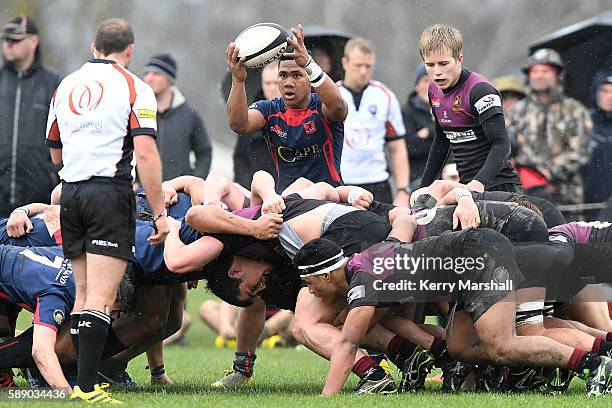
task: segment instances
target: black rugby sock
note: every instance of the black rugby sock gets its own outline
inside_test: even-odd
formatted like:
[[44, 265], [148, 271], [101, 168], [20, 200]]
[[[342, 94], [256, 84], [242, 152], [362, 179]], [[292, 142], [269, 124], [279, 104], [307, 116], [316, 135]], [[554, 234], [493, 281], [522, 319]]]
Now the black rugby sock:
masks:
[[110, 325], [110, 317], [102, 312], [91, 310], [84, 310], [81, 314], [78, 327], [79, 331], [79, 348], [78, 363], [77, 384], [83, 392], [92, 392], [96, 383], [98, 368], [106, 340], [107, 335]]
[[253, 374], [254, 364], [256, 357], [257, 357], [255, 353], [247, 352], [235, 352], [235, 359], [233, 363], [233, 367], [234, 371], [239, 372], [248, 377], [251, 377]]
[[78, 349], [79, 342], [79, 330], [78, 326], [81, 312], [72, 312], [70, 315], [70, 333], [76, 357], [78, 362], [79, 348]]

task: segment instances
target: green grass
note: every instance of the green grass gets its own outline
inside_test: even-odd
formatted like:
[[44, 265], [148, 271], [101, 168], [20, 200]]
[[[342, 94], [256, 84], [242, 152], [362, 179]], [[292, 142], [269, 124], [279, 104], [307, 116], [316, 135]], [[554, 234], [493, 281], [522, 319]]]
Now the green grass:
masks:
[[[584, 395], [584, 382], [575, 379], [567, 395], [554, 397], [535, 394], [513, 395], [476, 394], [442, 395], [438, 383], [428, 383], [425, 392], [409, 395], [373, 396], [357, 396], [350, 393], [356, 382], [356, 377], [352, 375], [346, 386], [344, 394], [330, 398], [319, 397], [326, 375], [328, 363], [307, 350], [292, 349], [284, 350], [258, 350], [254, 384], [239, 391], [223, 392], [211, 388], [210, 384], [218, 379], [231, 364], [233, 357], [233, 350], [213, 348], [213, 333], [206, 328], [197, 316], [197, 308], [200, 302], [208, 296], [201, 288], [189, 293], [188, 310], [193, 318], [193, 324], [187, 335], [189, 343], [187, 347], [170, 347], [165, 349], [165, 367], [174, 384], [162, 388], [147, 386], [137, 392], [113, 391], [113, 395], [127, 403], [123, 406], [168, 408], [177, 407], [298, 407], [303, 408], [325, 406], [352, 407], [360, 404], [389, 407], [495, 407], [526, 407], [530, 408], [549, 407], [603, 407], [612, 405], [612, 396], [589, 398]], [[139, 384], [146, 385], [149, 381], [149, 372], [145, 370], [146, 360], [143, 355], [131, 361], [128, 371]], [[32, 402], [8, 403], [0, 399], [0, 407], [32, 407]], [[68, 403], [47, 402], [33, 405], [50, 407], [75, 406]], [[24, 328], [31, 320], [31, 316], [23, 311], [19, 321]], [[19, 384], [25, 385], [20, 379]]]

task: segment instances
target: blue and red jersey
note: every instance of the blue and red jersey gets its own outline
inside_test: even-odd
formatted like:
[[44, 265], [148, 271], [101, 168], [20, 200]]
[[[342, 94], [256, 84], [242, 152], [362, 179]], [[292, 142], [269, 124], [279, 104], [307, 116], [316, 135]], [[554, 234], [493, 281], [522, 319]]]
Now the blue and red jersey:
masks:
[[344, 127], [343, 122], [332, 122], [324, 117], [322, 111], [322, 101], [316, 93], [311, 93], [311, 101], [306, 109], [291, 109], [286, 107], [282, 99], [262, 100], [251, 105], [250, 109], [255, 109], [261, 113], [265, 121], [262, 131], [267, 143], [278, 173], [277, 191], [282, 191], [300, 177], [304, 177], [314, 182], [326, 182], [334, 186], [343, 185], [340, 168], [344, 135]]
[[58, 247], [38, 248], [28, 248], [0, 245], [0, 299], [34, 313], [34, 323], [49, 327], [57, 331], [73, 307], [75, 295], [75, 289], [70, 260], [64, 259], [62, 249]]

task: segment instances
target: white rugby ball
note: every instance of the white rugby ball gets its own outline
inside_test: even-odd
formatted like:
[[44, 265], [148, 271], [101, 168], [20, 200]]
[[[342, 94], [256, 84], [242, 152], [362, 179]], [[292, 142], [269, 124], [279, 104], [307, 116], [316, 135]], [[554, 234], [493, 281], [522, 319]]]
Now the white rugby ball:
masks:
[[239, 58], [245, 57], [244, 65], [248, 68], [260, 68], [275, 60], [280, 58], [287, 48], [287, 37], [291, 35], [285, 28], [277, 24], [271, 23], [260, 23], [251, 26], [242, 31], [235, 40], [236, 45], [239, 49]]

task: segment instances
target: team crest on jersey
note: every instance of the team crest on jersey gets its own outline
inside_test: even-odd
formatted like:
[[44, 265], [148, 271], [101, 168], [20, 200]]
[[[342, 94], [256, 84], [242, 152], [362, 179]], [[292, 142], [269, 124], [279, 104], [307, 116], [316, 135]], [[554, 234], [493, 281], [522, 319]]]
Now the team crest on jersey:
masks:
[[276, 124], [271, 127], [271, 131], [275, 133], [278, 136], [282, 138], [287, 138], [287, 133], [283, 131], [279, 125], [277, 124]]
[[316, 128], [313, 120], [309, 120], [311, 121], [304, 122], [303, 126], [306, 134], [312, 134], [316, 132]]
[[432, 99], [431, 102], [432, 107], [435, 108], [439, 108], [440, 106], [440, 100], [438, 99]]
[[463, 109], [461, 97], [460, 95], [457, 95], [454, 100], [453, 102], [452, 109], [453, 112], [458, 112], [463, 111]]
[[368, 108], [369, 113], [374, 116], [376, 115], [377, 111], [377, 106], [375, 105], [370, 105]]
[[64, 322], [65, 318], [64, 312], [63, 311], [59, 309], [55, 309], [53, 313], [53, 318], [55, 322], [59, 325], [60, 325]]

